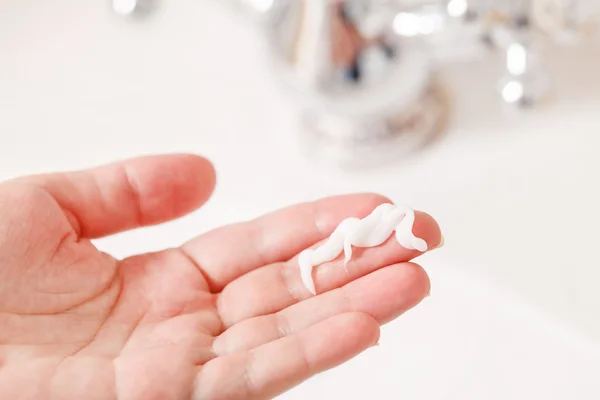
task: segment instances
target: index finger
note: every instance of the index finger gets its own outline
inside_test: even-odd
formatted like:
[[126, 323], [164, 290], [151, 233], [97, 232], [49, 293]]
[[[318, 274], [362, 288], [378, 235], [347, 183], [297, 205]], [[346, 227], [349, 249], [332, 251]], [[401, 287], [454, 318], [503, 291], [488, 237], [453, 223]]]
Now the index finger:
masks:
[[270, 213], [256, 219], [219, 228], [204, 234], [183, 245], [181, 249], [201, 269], [208, 281], [212, 290], [217, 292], [222, 290], [228, 283], [253, 270], [266, 265], [282, 261], [287, 261], [298, 253], [329, 236], [342, 220], [349, 217], [363, 218], [372, 212], [374, 208], [383, 203], [391, 203], [389, 199], [376, 194], [354, 194], [330, 197], [313, 202], [299, 204]]

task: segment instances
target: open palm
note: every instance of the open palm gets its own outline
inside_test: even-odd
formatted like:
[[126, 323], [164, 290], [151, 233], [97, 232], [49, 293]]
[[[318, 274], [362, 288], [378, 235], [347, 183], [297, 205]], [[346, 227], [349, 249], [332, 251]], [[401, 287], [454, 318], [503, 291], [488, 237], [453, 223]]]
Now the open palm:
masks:
[[[421, 253], [404, 249], [392, 240], [377, 248], [356, 251], [347, 273], [339, 259], [316, 268], [315, 277], [318, 295], [313, 296], [303, 287], [295, 257], [299, 252], [324, 240], [342, 219], [352, 216], [363, 217], [387, 199], [374, 195], [348, 195], [292, 206], [251, 221], [227, 226], [199, 236], [179, 248], [118, 260], [97, 250], [89, 240], [133, 228], [161, 223], [193, 211], [209, 198], [216, 180], [212, 166], [207, 160], [189, 154], [142, 158], [85, 171], [20, 178], [0, 185], [0, 399], [116, 399], [120, 400], [183, 399], [265, 399], [274, 397], [316, 374], [344, 362], [378, 342], [380, 325], [396, 317], [422, 300], [429, 292], [428, 275], [417, 265], [407, 262]], [[434, 248], [442, 241], [437, 223], [426, 214], [418, 213], [414, 231]]]

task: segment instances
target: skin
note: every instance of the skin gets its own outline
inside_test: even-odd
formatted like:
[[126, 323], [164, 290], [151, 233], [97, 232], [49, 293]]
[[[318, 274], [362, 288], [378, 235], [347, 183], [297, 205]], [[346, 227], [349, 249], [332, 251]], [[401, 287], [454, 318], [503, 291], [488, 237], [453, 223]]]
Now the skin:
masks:
[[[0, 184], [0, 399], [34, 399], [145, 400], [194, 399], [269, 399], [315, 375], [349, 360], [378, 342], [380, 326], [418, 304], [429, 292], [429, 280], [422, 268], [410, 261], [422, 253], [404, 249], [393, 239], [377, 248], [356, 250], [349, 273], [345, 272], [341, 258], [319, 266], [314, 274], [319, 295], [313, 297], [301, 283], [296, 255], [307, 248], [321, 245], [343, 219], [352, 216], [362, 219], [378, 205], [390, 201], [375, 194], [346, 195], [292, 206], [249, 221], [227, 226], [196, 237], [180, 247], [119, 260], [98, 251], [89, 240], [136, 228], [162, 223], [192, 212], [209, 199], [215, 184], [215, 170], [205, 158], [191, 155], [171, 155], [140, 158], [83, 171], [25, 177]], [[432, 245], [442, 242], [438, 225], [429, 215], [417, 212], [414, 233]]]

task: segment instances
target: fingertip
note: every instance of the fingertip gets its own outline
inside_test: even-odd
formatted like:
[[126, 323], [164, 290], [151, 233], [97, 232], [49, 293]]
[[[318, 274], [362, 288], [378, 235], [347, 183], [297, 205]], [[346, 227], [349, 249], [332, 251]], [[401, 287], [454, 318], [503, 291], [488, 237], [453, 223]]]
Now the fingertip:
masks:
[[216, 173], [213, 165], [206, 157], [190, 154], [175, 154], [160, 156], [147, 157], [132, 161], [128, 169], [135, 177], [140, 194], [144, 201], [145, 215], [150, 216], [150, 223], [164, 221], [182, 216], [195, 210], [206, 202], [211, 196], [216, 185]]
[[423, 251], [432, 250], [439, 247], [442, 243], [442, 236], [441, 229], [437, 221], [428, 213], [420, 211], [415, 211], [415, 222], [413, 232], [416, 237], [423, 239], [427, 243], [427, 248]]
[[410, 309], [414, 307], [430, 294], [431, 286], [431, 282], [428, 274], [421, 266], [415, 263], [408, 262], [397, 266], [400, 270], [398, 278], [404, 281], [403, 287], [408, 288], [406, 291], [407, 296], [406, 303]]
[[352, 327], [361, 335], [360, 342], [362, 343], [362, 347], [367, 348], [372, 346], [379, 342], [381, 333], [379, 322], [372, 316], [366, 313], [360, 312], [355, 312], [344, 315], [348, 321], [348, 325]]
[[190, 154], [185, 154], [180, 156], [188, 171], [192, 176], [193, 181], [199, 195], [197, 200], [198, 206], [206, 202], [213, 193], [216, 186], [217, 178], [216, 170], [213, 163], [207, 158], [202, 156]]

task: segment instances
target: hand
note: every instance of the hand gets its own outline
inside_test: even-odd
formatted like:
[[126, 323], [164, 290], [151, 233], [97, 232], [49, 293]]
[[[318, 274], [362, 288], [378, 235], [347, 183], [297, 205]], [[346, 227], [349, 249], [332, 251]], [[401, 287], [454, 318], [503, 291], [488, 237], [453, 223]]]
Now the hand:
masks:
[[[129, 229], [164, 222], [193, 211], [210, 197], [216, 178], [211, 163], [197, 156], [177, 155], [142, 158], [85, 171], [20, 178], [0, 185], [0, 399], [87, 399], [91, 400], [212, 399], [267, 399], [283, 392], [316, 374], [346, 361], [378, 342], [379, 327], [419, 303], [429, 292], [429, 279], [421, 267], [408, 262], [421, 253], [405, 250], [393, 240], [378, 248], [357, 250], [346, 274], [341, 259], [316, 268], [315, 280], [319, 296], [313, 297], [302, 285], [295, 255], [327, 237], [342, 219], [351, 216], [364, 217], [386, 199], [375, 195], [348, 195], [290, 207], [248, 222], [227, 226], [202, 235], [178, 248], [118, 260], [97, 250], [89, 240]], [[441, 241], [439, 228], [430, 216], [418, 212], [415, 233], [435, 248]]]

